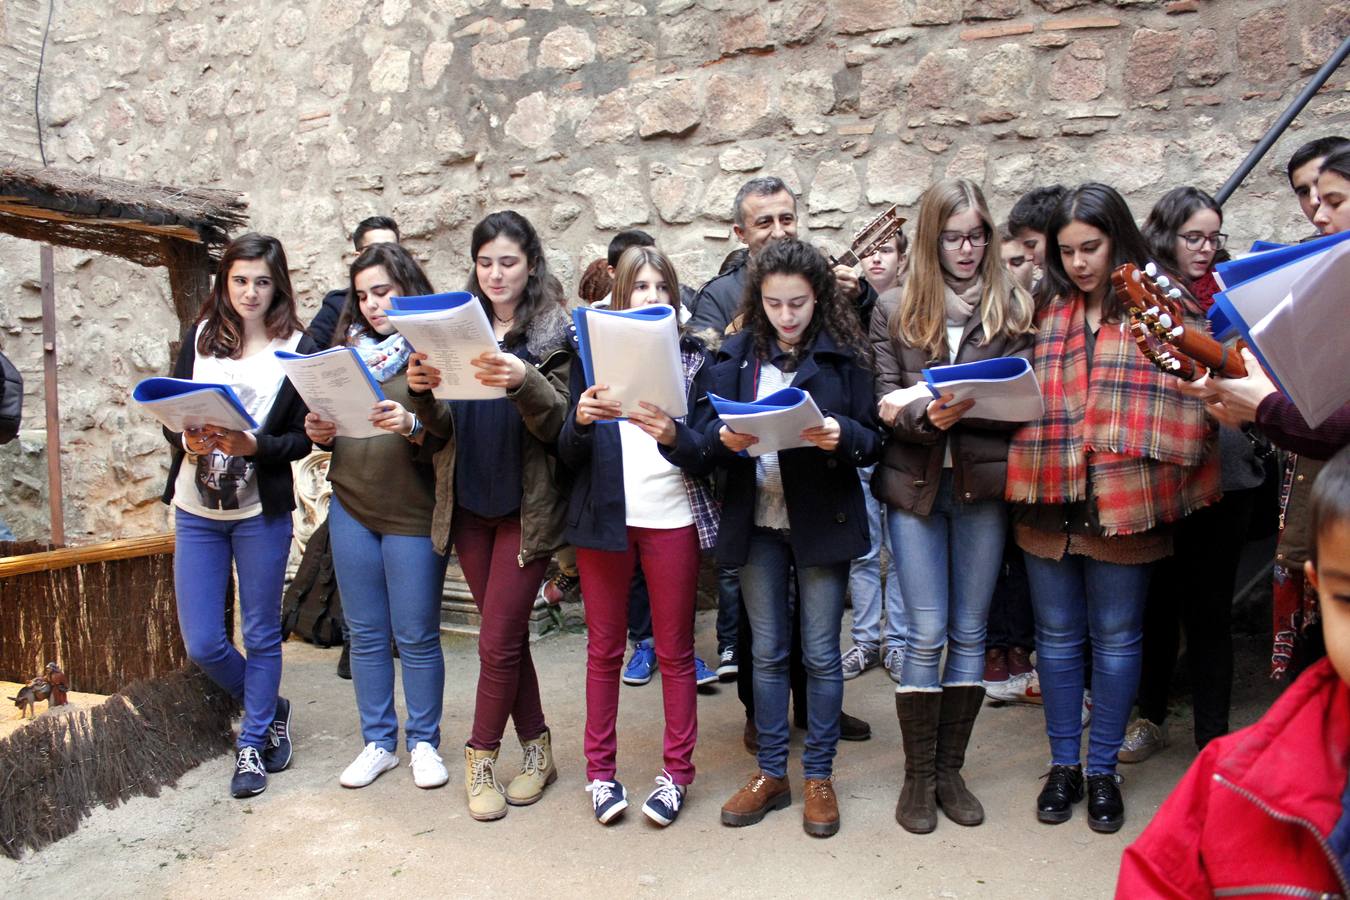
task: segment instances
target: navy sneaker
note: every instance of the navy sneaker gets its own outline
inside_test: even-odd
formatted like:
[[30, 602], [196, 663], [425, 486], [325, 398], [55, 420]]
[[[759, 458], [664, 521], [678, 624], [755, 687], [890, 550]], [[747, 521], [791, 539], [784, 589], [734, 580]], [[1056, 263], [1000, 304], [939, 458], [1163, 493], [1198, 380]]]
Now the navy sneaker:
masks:
[[737, 652], [735, 647], [727, 647], [719, 650], [718, 665], [716, 672], [720, 681], [735, 681], [739, 672]]
[[642, 811], [648, 818], [662, 827], [667, 826], [676, 820], [685, 799], [685, 787], [674, 783], [667, 770], [663, 770], [661, 775], [656, 778], [656, 788], [643, 804]]
[[625, 684], [634, 685], [644, 685], [649, 682], [657, 668], [657, 662], [652, 642], [648, 640], [644, 640], [635, 644], [633, 652], [623, 672], [622, 680]]
[[696, 685], [700, 687], [717, 683], [720, 679], [716, 672], [710, 669], [700, 657], [695, 656], [694, 665], [695, 671]]
[[626, 792], [622, 784], [616, 781], [605, 781], [596, 779], [586, 786], [586, 790], [591, 793], [596, 820], [602, 824], [608, 824], [620, 816], [627, 807]]
[[267, 784], [266, 773], [259, 753], [256, 748], [249, 746], [238, 749], [235, 772], [231, 782], [231, 795], [238, 800], [255, 796], [265, 791]]
[[269, 773], [278, 773], [288, 768], [292, 760], [293, 749], [290, 735], [291, 703], [283, 697], [278, 697], [274, 718], [268, 729], [267, 742], [263, 749], [262, 756], [265, 770]]

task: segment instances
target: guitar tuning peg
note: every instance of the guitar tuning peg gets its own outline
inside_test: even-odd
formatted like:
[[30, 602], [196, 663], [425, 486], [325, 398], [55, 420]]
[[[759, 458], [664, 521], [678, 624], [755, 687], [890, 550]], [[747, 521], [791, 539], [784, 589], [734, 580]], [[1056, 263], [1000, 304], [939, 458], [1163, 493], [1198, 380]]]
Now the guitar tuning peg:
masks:
[[1148, 262], [1144, 268], [1144, 270], [1150, 278], [1157, 277], [1158, 271], [1156, 264], [1152, 262]]
[[1173, 322], [1170, 315], [1164, 313], [1158, 316], [1158, 324], [1163, 328], [1169, 330], [1173, 328]]
[[1141, 283], [1142, 279], [1142, 274], [1137, 270], [1133, 270], [1130, 274], [1131, 279], [1136, 283]]
[[1184, 326], [1178, 326], [1169, 331], [1169, 336], [1173, 339], [1177, 339], [1183, 336], [1185, 332]]
[[1174, 288], [1167, 293], [1168, 297], [1174, 300], [1180, 300], [1182, 297], [1182, 293], [1180, 289]]
[[1160, 275], [1155, 279], [1159, 287], [1165, 290], [1171, 286], [1171, 280], [1166, 276]]

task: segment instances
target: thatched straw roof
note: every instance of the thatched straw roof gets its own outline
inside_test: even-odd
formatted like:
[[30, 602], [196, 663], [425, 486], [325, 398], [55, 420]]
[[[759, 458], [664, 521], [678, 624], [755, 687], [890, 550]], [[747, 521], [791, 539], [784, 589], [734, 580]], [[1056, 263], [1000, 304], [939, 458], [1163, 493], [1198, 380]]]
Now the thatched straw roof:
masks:
[[246, 204], [241, 195], [230, 191], [200, 188], [180, 189], [11, 162], [0, 165], [0, 232], [54, 245], [76, 247], [120, 256], [146, 266], [164, 265], [166, 246], [176, 240], [205, 245], [210, 252], [227, 242], [231, 232], [247, 223]]

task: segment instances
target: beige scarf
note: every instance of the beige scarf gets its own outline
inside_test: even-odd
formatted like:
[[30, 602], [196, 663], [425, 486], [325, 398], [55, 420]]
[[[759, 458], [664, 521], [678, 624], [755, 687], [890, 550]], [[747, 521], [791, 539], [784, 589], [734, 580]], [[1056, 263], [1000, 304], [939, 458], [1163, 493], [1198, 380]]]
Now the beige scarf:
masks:
[[976, 277], [965, 290], [959, 293], [955, 291], [948, 280], [944, 278], [945, 311], [948, 324], [964, 326], [980, 303], [983, 289], [982, 278]]

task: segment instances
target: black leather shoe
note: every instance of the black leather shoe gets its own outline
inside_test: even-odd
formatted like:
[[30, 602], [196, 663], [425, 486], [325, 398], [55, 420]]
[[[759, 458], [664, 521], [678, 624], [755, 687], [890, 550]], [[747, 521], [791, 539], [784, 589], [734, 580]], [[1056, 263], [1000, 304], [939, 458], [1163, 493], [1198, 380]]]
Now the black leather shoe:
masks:
[[1072, 805], [1082, 800], [1084, 796], [1084, 782], [1081, 765], [1053, 765], [1046, 777], [1046, 782], [1037, 799], [1037, 817], [1039, 821], [1049, 824], [1060, 824], [1069, 820], [1072, 814]]
[[840, 720], [840, 739], [848, 741], [864, 741], [871, 738], [871, 729], [869, 723], [841, 711]]
[[1101, 773], [1087, 776], [1087, 785], [1089, 824], [1092, 830], [1101, 833], [1115, 833], [1122, 827], [1124, 820], [1124, 809], [1123, 800], [1118, 785], [1118, 776], [1113, 773]]

